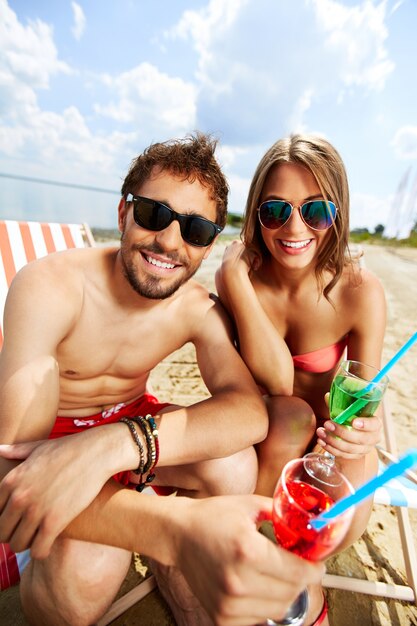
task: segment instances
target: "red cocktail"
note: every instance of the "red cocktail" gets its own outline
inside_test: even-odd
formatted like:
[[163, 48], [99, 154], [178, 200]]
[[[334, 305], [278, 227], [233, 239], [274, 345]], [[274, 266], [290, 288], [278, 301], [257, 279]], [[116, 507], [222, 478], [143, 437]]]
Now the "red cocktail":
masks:
[[310, 519], [329, 509], [334, 503], [333, 499], [323, 491], [303, 481], [296, 480], [287, 483], [289, 497], [282, 493], [282, 485], [278, 486], [274, 496], [273, 523], [276, 537], [282, 547], [304, 558], [314, 561], [321, 560], [327, 557], [340, 542], [347, 529], [346, 521], [337, 519], [334, 523], [328, 525], [320, 531], [315, 530], [309, 525]]
[[[296, 459], [287, 463], [283, 470], [274, 494], [272, 520], [276, 539], [282, 547], [304, 558], [314, 561], [322, 560], [331, 554], [343, 540], [349, 527], [354, 509], [350, 509], [319, 530], [315, 530], [310, 523], [311, 519], [330, 508], [335, 502], [354, 492], [353, 488], [347, 479], [338, 469], [334, 461], [318, 454], [310, 454], [301, 459]], [[287, 616], [281, 624], [302, 623], [302, 619], [298, 622]], [[273, 620], [268, 620], [267, 624], [279, 624]], [[290, 607], [289, 614], [294, 613], [294, 607]]]

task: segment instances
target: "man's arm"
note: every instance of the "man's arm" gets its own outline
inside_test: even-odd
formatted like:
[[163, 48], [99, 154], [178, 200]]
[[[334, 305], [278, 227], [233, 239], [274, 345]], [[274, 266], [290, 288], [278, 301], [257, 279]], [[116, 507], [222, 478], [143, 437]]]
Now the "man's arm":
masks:
[[47, 436], [55, 420], [59, 399], [59, 373], [56, 357], [56, 347], [71, 325], [71, 308], [68, 290], [62, 284], [57, 284], [48, 266], [40, 261], [23, 268], [16, 276], [10, 288], [6, 302], [4, 318], [4, 326], [5, 336], [3, 348], [0, 354], [0, 442], [9, 443], [39, 439]]
[[244, 449], [264, 439], [267, 433], [268, 425], [267, 411], [261, 395], [248, 369], [235, 348], [232, 339], [231, 323], [221, 304], [217, 301], [200, 320], [193, 337], [199, 368], [203, 379], [211, 395], [208, 399], [162, 416], [159, 425], [161, 455], [159, 465], [178, 465], [227, 456]]
[[[43, 554], [47, 553], [56, 537], [93, 499], [106, 481], [117, 472], [135, 468], [138, 462], [138, 451], [127, 428], [122, 424], [111, 424], [61, 439], [44, 442], [33, 451], [25, 445], [17, 451], [17, 458], [27, 458], [21, 465], [10, 472], [0, 485], [0, 540], [9, 542], [14, 549], [31, 546]], [[227, 317], [222, 307], [205, 302], [204, 315], [193, 316], [198, 319], [193, 335], [202, 374], [212, 397], [189, 407], [175, 410], [160, 417], [158, 425], [160, 448], [159, 466], [167, 466], [191, 463], [229, 455], [248, 447], [265, 437], [267, 430], [267, 415], [263, 401], [250, 374], [233, 345]], [[11, 458], [17, 450], [3, 451], [2, 455]], [[89, 481], [81, 481], [88, 471]]]
[[[94, 502], [67, 528], [66, 535], [100, 543], [108, 543], [147, 555], [166, 565], [173, 565], [179, 568], [192, 590], [215, 623], [226, 626], [232, 622], [248, 626], [265, 621], [266, 617], [282, 618], [291, 603], [308, 584], [319, 584], [324, 573], [322, 564], [308, 562], [280, 548], [257, 531], [257, 521], [270, 517], [273, 500], [259, 496], [226, 496], [197, 500], [175, 497], [156, 498], [139, 494], [107, 484]], [[88, 516], [87, 524], [82, 520]]]
[[[47, 437], [55, 421], [59, 402], [59, 370], [56, 358], [57, 346], [73, 327], [82, 301], [82, 287], [71, 272], [65, 272], [66, 279], [62, 282], [62, 261], [56, 258], [52, 264], [50, 258], [25, 266], [15, 278], [9, 291], [5, 311], [5, 341], [0, 356], [0, 443], [24, 442]], [[89, 433], [79, 441], [76, 435], [39, 447], [20, 465], [12, 459], [24, 459], [28, 454], [0, 458], [0, 478], [5, 477], [0, 485], [0, 541], [29, 546], [35, 539], [48, 550], [55, 538], [75, 516], [89, 504], [112, 473], [126, 468], [122, 460], [133, 468], [138, 453], [128, 436], [123, 449], [110, 441], [111, 433], [106, 431], [103, 443]], [[97, 467], [80, 490], [80, 479], [95, 462]], [[122, 429], [122, 425], [116, 425], [116, 429]]]

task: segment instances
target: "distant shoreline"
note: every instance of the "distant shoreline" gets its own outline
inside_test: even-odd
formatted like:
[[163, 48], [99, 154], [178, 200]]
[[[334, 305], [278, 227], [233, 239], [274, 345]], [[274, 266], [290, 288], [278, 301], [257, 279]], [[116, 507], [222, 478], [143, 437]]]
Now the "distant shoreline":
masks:
[[[410, 240], [385, 240], [380, 237], [361, 238], [354, 234], [349, 238], [349, 244], [353, 244], [379, 246], [396, 250], [417, 249], [417, 232], [416, 237]], [[91, 228], [96, 243], [103, 244], [111, 244], [118, 245], [120, 241], [120, 232], [116, 229], [111, 229]], [[223, 232], [219, 235], [219, 239], [225, 241], [235, 239], [239, 239], [240, 233], [240, 229], [229, 225], [227, 225]]]

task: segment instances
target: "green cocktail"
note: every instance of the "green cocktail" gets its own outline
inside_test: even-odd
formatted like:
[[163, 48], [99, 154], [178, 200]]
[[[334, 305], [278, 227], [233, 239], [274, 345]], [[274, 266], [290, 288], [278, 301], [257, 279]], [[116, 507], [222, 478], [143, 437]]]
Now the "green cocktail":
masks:
[[383, 396], [388, 383], [388, 377], [384, 376], [377, 384], [371, 382], [378, 373], [378, 369], [356, 361], [343, 361], [340, 366], [332, 383], [329, 402], [330, 418], [334, 419], [347, 408], [359, 399], [358, 408], [353, 415], [348, 418], [344, 423], [348, 428], [355, 417], [368, 417], [373, 416]]

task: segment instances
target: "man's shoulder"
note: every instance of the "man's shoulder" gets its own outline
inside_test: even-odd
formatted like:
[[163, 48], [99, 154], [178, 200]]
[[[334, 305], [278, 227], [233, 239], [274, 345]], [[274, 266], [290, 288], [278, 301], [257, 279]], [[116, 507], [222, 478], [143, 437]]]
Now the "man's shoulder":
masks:
[[202, 329], [207, 328], [215, 327], [219, 324], [223, 327], [229, 327], [230, 323], [230, 319], [218, 296], [196, 281], [188, 286], [187, 292], [181, 303], [181, 311], [190, 331], [196, 336], [201, 334]]
[[81, 283], [83, 276], [101, 266], [106, 255], [105, 251], [95, 248], [89, 248], [87, 249], [73, 249], [51, 253], [39, 259], [30, 262], [21, 268], [15, 277], [12, 283], [12, 287], [16, 288], [19, 286], [23, 287], [28, 284], [34, 289], [40, 288], [43, 293], [49, 289], [58, 287], [62, 289], [66, 287], [70, 288], [71, 284]]
[[208, 308], [212, 306], [217, 298], [217, 297], [204, 286], [195, 279], [190, 279], [183, 287], [184, 289], [182, 295], [183, 300], [182, 305], [185, 306], [192, 306]]
[[77, 248], [54, 252], [30, 262], [22, 268], [21, 272], [24, 271], [31, 273], [39, 273], [48, 271], [52, 273], [62, 271], [63, 267], [69, 271], [73, 270], [76, 271], [81, 269], [85, 266], [88, 267], [94, 260], [98, 263], [108, 255], [110, 249], [98, 248]]

